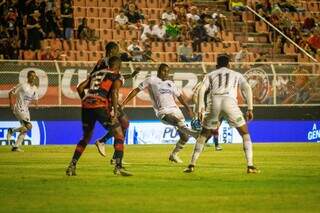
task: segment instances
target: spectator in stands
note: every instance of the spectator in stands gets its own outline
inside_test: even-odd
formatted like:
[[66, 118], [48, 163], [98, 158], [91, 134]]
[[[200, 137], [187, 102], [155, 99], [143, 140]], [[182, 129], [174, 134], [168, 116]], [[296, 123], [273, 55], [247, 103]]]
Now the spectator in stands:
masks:
[[169, 8], [168, 6], [163, 14], [162, 12], [161, 19], [167, 23], [167, 22], [171, 22], [177, 19], [177, 18], [176, 14], [174, 14], [171, 7], [169, 5]]
[[166, 34], [166, 28], [164, 24], [164, 21], [161, 20], [159, 24], [154, 26], [153, 29], [153, 33], [155, 36], [156, 40], [161, 41], [165, 41], [167, 39]]
[[187, 26], [188, 22], [187, 15], [187, 10], [183, 7], [181, 7], [177, 13], [177, 21], [179, 24]]
[[313, 30], [316, 26], [316, 22], [315, 19], [314, 19], [312, 14], [309, 14], [305, 19], [301, 30], [306, 33], [308, 33]]
[[211, 10], [207, 7], [203, 10], [201, 10], [200, 15], [200, 19], [201, 19], [203, 23], [208, 23], [208, 20], [211, 19], [212, 19], [212, 11], [209, 11]]
[[144, 61], [143, 60], [143, 50], [138, 44], [138, 42], [136, 38], [132, 39], [132, 44], [127, 47], [127, 49], [132, 57], [132, 60], [138, 62]]
[[130, 0], [122, 7], [122, 11], [125, 13], [129, 12], [129, 5], [132, 4], [134, 5], [136, 11], [139, 11], [139, 8], [136, 3], [135, 0]]
[[131, 24], [136, 25], [138, 28], [139, 26], [139, 25], [144, 18], [143, 14], [139, 12], [136, 8], [135, 4], [130, 3], [128, 7], [128, 11], [124, 13], [127, 17], [130, 25]]
[[189, 23], [198, 22], [200, 19], [200, 17], [197, 13], [197, 7], [193, 6], [190, 8], [190, 13], [187, 13], [187, 19]]
[[40, 18], [40, 12], [37, 10], [36, 10], [31, 14], [29, 16], [27, 22], [28, 38], [28, 42], [27, 47], [32, 50], [39, 50], [41, 47], [40, 42], [43, 38], [45, 35], [45, 34], [39, 22], [40, 22], [39, 16]]
[[262, 10], [263, 12], [267, 14], [270, 13], [271, 13], [272, 6], [270, 0], [261, 0], [256, 2], [255, 3], [255, 7], [256, 11]]
[[177, 49], [177, 54], [181, 62], [193, 62], [202, 61], [202, 55], [200, 54], [193, 54], [192, 48], [189, 46], [188, 42], [183, 42]]
[[53, 9], [46, 12], [45, 25], [46, 25], [45, 32], [47, 36], [47, 38], [60, 38], [62, 37], [60, 27], [60, 19], [59, 21], [53, 6]]
[[166, 26], [166, 34], [167, 38], [171, 41], [176, 41], [180, 39], [181, 35], [181, 29], [180, 25], [177, 24], [176, 20], [174, 20], [171, 22], [166, 23], [165, 28]]
[[216, 20], [215, 21], [216, 26], [222, 31], [222, 30], [226, 29], [226, 21], [227, 17], [221, 13], [219, 9], [217, 9], [212, 15], [212, 19]]
[[87, 24], [87, 20], [88, 19], [84, 18], [83, 17], [82, 22], [79, 26], [77, 32], [78, 30], [78, 38], [81, 39], [89, 41], [96, 41], [98, 39], [95, 35], [95, 33], [94, 29], [90, 29]]
[[241, 49], [240, 51], [236, 53], [234, 61], [236, 62], [234, 63], [238, 63], [235, 66], [236, 69], [240, 69], [242, 67], [240, 63], [245, 61], [246, 56], [247, 58], [248, 52], [246, 49]]
[[152, 53], [151, 46], [149, 44], [145, 44], [147, 45], [144, 45], [143, 57], [142, 61], [149, 62], [149, 61], [156, 62], [156, 60], [152, 58]]
[[127, 30], [128, 28], [128, 22], [129, 22], [128, 18], [125, 14], [124, 11], [120, 10], [120, 12], [115, 18], [115, 29], [120, 30]]
[[307, 42], [305, 48], [305, 49], [310, 50], [314, 55], [318, 53], [316, 52], [319, 51], [320, 47], [320, 28], [315, 30], [314, 29], [314, 34], [313, 32], [307, 40]]
[[206, 30], [201, 22], [202, 21], [198, 21], [193, 27], [191, 32], [191, 36], [193, 43], [192, 42], [193, 51], [196, 52], [201, 52], [201, 44], [203, 41], [207, 41], [208, 38]]
[[240, 13], [244, 11], [245, 11], [245, 6], [242, 0], [230, 0], [230, 7], [233, 12]]
[[156, 22], [152, 20], [147, 22], [149, 23], [147, 24], [140, 24], [144, 27], [143, 28], [141, 36], [141, 39], [143, 42], [147, 40], [151, 40], [152, 41], [156, 40], [157, 37], [154, 32], [155, 23]]
[[221, 40], [218, 35], [219, 31], [218, 27], [215, 24], [215, 20], [211, 19], [208, 19], [208, 24], [204, 25], [205, 30], [206, 30], [208, 40], [207, 38], [207, 42], [208, 41], [220, 42]]
[[54, 60], [55, 58], [51, 50], [51, 48], [52, 47], [48, 46], [44, 48], [46, 49], [41, 53], [40, 58], [40, 60]]
[[71, 4], [67, 1], [65, 1], [62, 5], [61, 9], [62, 27], [63, 25], [64, 34], [64, 38], [68, 40], [72, 39], [73, 35], [74, 20], [73, 17], [73, 10]]
[[15, 37], [17, 40], [19, 36], [18, 16], [18, 12], [13, 8], [9, 8], [8, 12], [5, 18], [5, 27], [6, 27], [10, 37]]
[[18, 47], [19, 48], [17, 40], [14, 38], [10, 37], [9, 33], [8, 33], [6, 28], [1, 25], [0, 26], [0, 58], [3, 59], [18, 59], [19, 51]]

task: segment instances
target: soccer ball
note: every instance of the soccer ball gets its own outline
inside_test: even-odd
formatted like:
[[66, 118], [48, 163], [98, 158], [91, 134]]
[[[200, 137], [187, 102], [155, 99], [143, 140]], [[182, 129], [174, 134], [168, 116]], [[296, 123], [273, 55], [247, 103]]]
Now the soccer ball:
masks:
[[201, 125], [201, 121], [197, 118], [195, 118], [191, 120], [191, 127], [192, 129], [197, 131], [201, 131], [202, 127]]

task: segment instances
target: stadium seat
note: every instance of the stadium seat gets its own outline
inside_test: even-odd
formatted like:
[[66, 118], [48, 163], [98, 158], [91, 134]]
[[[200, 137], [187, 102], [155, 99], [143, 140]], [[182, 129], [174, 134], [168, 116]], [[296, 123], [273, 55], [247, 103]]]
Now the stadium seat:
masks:
[[221, 36], [223, 41], [234, 41], [234, 36], [232, 32], [229, 32], [221, 31]]
[[111, 6], [114, 7], [120, 8], [124, 5], [122, 5], [122, 0], [112, 0], [112, 2]]
[[158, 62], [165, 62], [166, 53], [162, 52], [156, 52], [158, 53], [153, 52], [152, 54], [152, 58], [153, 58]]
[[243, 12], [242, 15], [242, 20], [245, 22], [250, 21], [254, 21], [254, 15], [250, 12]]
[[125, 39], [126, 37], [125, 36], [125, 32], [127, 31], [121, 30], [113, 30], [112, 39], [113, 37], [113, 39], [118, 41], [119, 40]]
[[306, 63], [311, 62], [311, 61], [308, 56], [307, 56], [304, 54], [298, 54], [298, 62]]
[[110, 0], [98, 0], [98, 7], [110, 7], [110, 5], [111, 7]]
[[89, 61], [97, 61], [103, 57], [103, 52], [99, 51], [90, 51], [88, 55], [89, 55]]
[[138, 7], [138, 8], [143, 9], [141, 8], [146, 8], [147, 6], [146, 0], [136, 0], [135, 2]]
[[98, 9], [100, 10], [99, 12], [100, 16], [98, 17], [103, 18], [112, 18], [112, 8], [107, 7], [103, 7]]
[[50, 46], [52, 50], [61, 49], [62, 51], [62, 44], [60, 39], [50, 39], [49, 42]]
[[214, 62], [214, 53], [205, 53], [203, 56], [203, 62], [212, 62], [210, 63]]
[[[296, 22], [300, 22], [300, 20], [299, 13], [293, 12], [289, 13], [286, 13], [286, 14], [289, 18], [291, 20]], [[303, 21], [302, 19], [301, 21]]]
[[125, 31], [125, 39], [127, 40], [131, 40], [135, 38], [136, 39], [138, 39], [138, 36], [137, 31], [130, 30], [126, 30], [128, 31]]
[[170, 6], [169, 0], [158, 0], [159, 6], [160, 8], [164, 8], [168, 7], [169, 4]]
[[74, 39], [75, 45], [76, 50], [80, 51], [84, 51], [88, 50], [88, 45], [86, 40], [84, 40], [76, 39], [75, 41]]
[[112, 25], [113, 27], [112, 23], [113, 19], [103, 18], [104, 19], [100, 19], [100, 24], [99, 28], [102, 29], [112, 29]]
[[66, 60], [69, 61], [76, 61], [76, 51], [66, 51]]
[[87, 24], [89, 28], [94, 29], [98, 29], [100, 26], [100, 19], [98, 18], [88, 18], [88, 20]]
[[149, 9], [148, 15], [149, 19], [159, 19], [160, 17], [160, 10], [158, 9]]
[[212, 52], [213, 50], [212, 43], [208, 42], [205, 42], [201, 43], [201, 51], [204, 52]]
[[317, 2], [310, 2], [306, 3], [309, 4], [307, 6], [309, 11], [312, 12], [319, 12], [319, 7]]
[[113, 36], [113, 30], [109, 29], [110, 30], [101, 30], [100, 33], [100, 39], [104, 40], [105, 41], [112, 40]]
[[151, 48], [152, 52], [163, 52], [164, 50], [163, 46], [163, 42], [152, 42], [151, 44]]
[[68, 40], [62, 40], [62, 46], [64, 51], [76, 50], [75, 49], [75, 47], [74, 40], [66, 41]]
[[175, 53], [170, 52], [166, 52], [165, 59], [166, 62], [177, 62], [177, 54]]
[[268, 31], [268, 27], [266, 23], [262, 21], [256, 21], [255, 24], [255, 28], [257, 32], [262, 33], [267, 33]]
[[102, 50], [101, 41], [89, 41], [88, 44], [88, 50], [91, 51], [100, 51]]
[[220, 42], [216, 43], [214, 43], [213, 46], [213, 52], [222, 53], [220, 52], [225, 52], [223, 44]]
[[74, 10], [74, 14], [73, 12], [74, 17], [86, 17], [86, 11], [85, 7], [75, 7]]
[[99, 17], [99, 8], [95, 7], [90, 7], [86, 9], [86, 16], [89, 17]]
[[150, 8], [158, 8], [158, 0], [148, 0], [147, 3], [147, 7]]
[[176, 43], [174, 42], [165, 42], [164, 45], [164, 51], [167, 52], [176, 52]]
[[74, 0], [73, 3], [73, 4], [76, 8], [77, 6], [84, 7], [85, 5], [85, 0]]
[[36, 53], [34, 51], [30, 50], [27, 50], [23, 51], [23, 59], [26, 60], [36, 60]]
[[286, 42], [284, 45], [284, 53], [287, 54], [295, 54], [296, 52], [295, 53], [295, 48], [293, 44], [289, 43]]
[[88, 61], [89, 60], [89, 56], [87, 55], [89, 55], [87, 51], [76, 51], [76, 60], [79, 61]]
[[98, 5], [98, 0], [86, 0], [86, 7], [97, 7]]
[[112, 17], [115, 18], [120, 12], [120, 8], [112, 8]]

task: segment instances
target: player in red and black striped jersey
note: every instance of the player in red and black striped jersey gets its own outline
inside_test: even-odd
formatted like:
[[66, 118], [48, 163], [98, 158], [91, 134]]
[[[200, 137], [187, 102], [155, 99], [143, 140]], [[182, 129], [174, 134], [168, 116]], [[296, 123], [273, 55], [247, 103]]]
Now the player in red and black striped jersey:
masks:
[[[120, 56], [119, 47], [115, 42], [108, 42], [105, 48], [106, 52], [106, 56], [98, 61], [92, 72], [94, 72], [97, 70], [108, 67], [109, 66], [109, 62], [108, 61], [110, 57], [115, 56]], [[113, 137], [111, 132], [110, 131], [102, 137], [98, 139], [97, 139], [95, 143], [97, 147], [100, 154], [105, 157], [106, 156], [105, 147], [105, 142], [111, 138]], [[119, 108], [118, 119], [123, 131], [123, 134], [126, 135], [126, 130], [128, 129], [129, 125], [129, 121], [128, 117], [125, 113], [124, 111]], [[122, 75], [122, 80], [124, 83], [124, 80], [131, 78], [138, 74], [140, 69], [137, 69], [131, 74]], [[115, 153], [111, 159], [111, 163], [115, 163]]]
[[[108, 69], [104, 68], [100, 70], [95, 70], [91, 72], [89, 78], [78, 86], [77, 89], [82, 100], [82, 114], [83, 136], [77, 145], [71, 161], [66, 171], [67, 176], [76, 175], [76, 165], [91, 138], [96, 121], [98, 121], [106, 130], [110, 131], [115, 139], [115, 153], [116, 165], [113, 173], [127, 176], [132, 175], [122, 167], [123, 150], [124, 142], [124, 137], [121, 126], [118, 120], [118, 106], [119, 90], [122, 85], [121, 74], [120, 75], [121, 62], [120, 58], [113, 56], [108, 61], [109, 65]], [[84, 88], [89, 87], [86, 95], [84, 92]]]

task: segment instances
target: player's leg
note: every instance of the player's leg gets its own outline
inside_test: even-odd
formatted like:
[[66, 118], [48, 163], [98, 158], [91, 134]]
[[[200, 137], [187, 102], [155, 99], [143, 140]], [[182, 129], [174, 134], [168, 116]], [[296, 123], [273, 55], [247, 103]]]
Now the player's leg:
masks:
[[235, 127], [236, 127], [243, 140], [243, 148], [245, 155], [247, 163], [247, 169], [248, 173], [257, 173], [260, 171], [254, 167], [253, 162], [253, 154], [252, 143], [250, 135], [248, 131], [247, 125], [242, 113], [240, 109], [235, 101], [231, 99], [225, 99], [223, 103], [223, 107], [224, 111], [228, 118], [229, 124]]
[[7, 138], [8, 141], [10, 141], [11, 137], [14, 133], [19, 132], [18, 138], [17, 139], [12, 146], [12, 151], [24, 151], [20, 149], [20, 147], [24, 139], [27, 132], [27, 131], [32, 129], [32, 125], [30, 122], [30, 116], [29, 112], [23, 112], [15, 111], [14, 113], [16, 118], [20, 121], [21, 125], [20, 127], [12, 129], [8, 129]]
[[183, 149], [189, 138], [189, 136], [179, 130], [178, 131], [180, 138], [179, 140], [174, 147], [173, 151], [172, 152], [169, 157], [169, 160], [176, 163], [183, 163], [183, 162], [178, 155], [179, 152]]
[[222, 151], [222, 148], [219, 144], [219, 127], [216, 129], [212, 130], [213, 141], [215, 146], [215, 150], [218, 151]]
[[28, 131], [32, 129], [32, 124], [30, 122], [26, 121], [22, 121], [23, 125], [24, 128], [21, 128], [20, 132], [16, 141], [12, 149], [12, 151], [17, 151], [19, 152], [24, 151], [19, 147], [22, 145], [22, 141], [23, 142], [27, 132]]
[[85, 149], [90, 140], [92, 136], [93, 129], [96, 121], [95, 112], [93, 111], [97, 109], [84, 109], [83, 107], [82, 112], [82, 120], [83, 132], [83, 136], [76, 146], [73, 156], [69, 165], [67, 168], [66, 173], [69, 176], [75, 176], [76, 174], [76, 167], [77, 163]]
[[211, 104], [207, 107], [205, 115], [202, 124], [202, 130], [198, 138], [197, 139], [193, 152], [189, 166], [184, 170], [184, 172], [189, 173], [194, 171], [194, 168], [198, 159], [200, 155], [203, 150], [204, 145], [208, 137], [211, 137], [211, 132], [213, 129], [217, 129], [219, 122], [219, 117], [221, 109], [221, 100], [218, 98], [216, 98], [212, 100]]
[[109, 129], [111, 133], [112, 131], [112, 135], [114, 138], [114, 149], [115, 165], [114, 174], [118, 175], [127, 176], [131, 176], [132, 174], [124, 169], [122, 165], [122, 161], [124, 153], [124, 135], [121, 126], [117, 118], [115, 121], [111, 121], [111, 119], [110, 112], [106, 111], [102, 112], [100, 112], [98, 116], [98, 120], [102, 126], [103, 125], [108, 131]]

